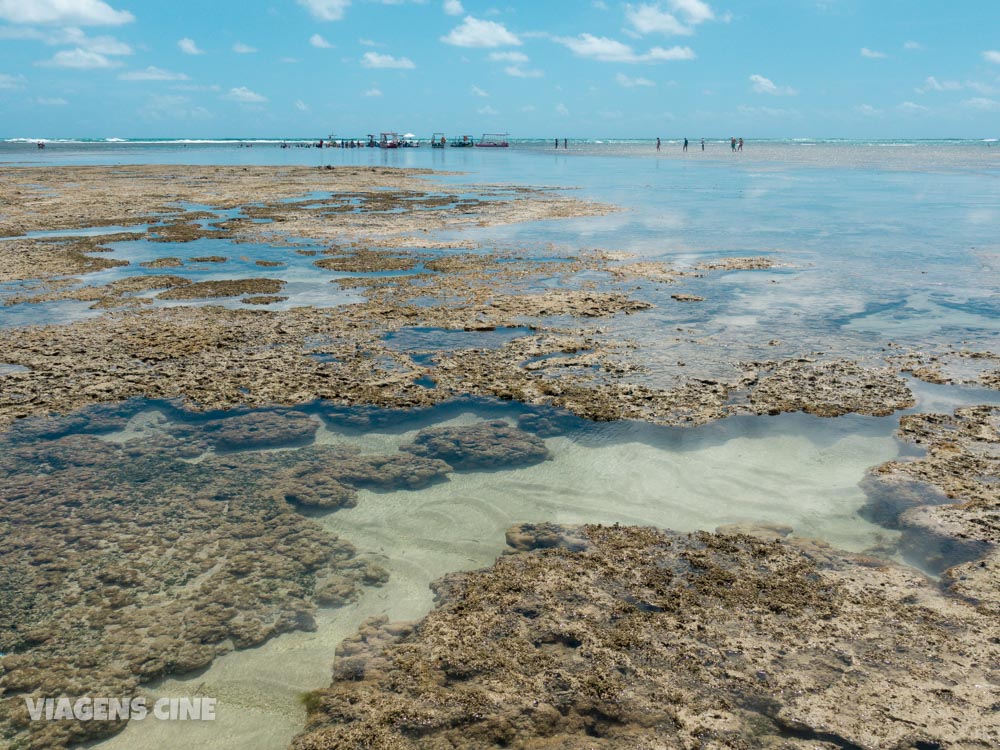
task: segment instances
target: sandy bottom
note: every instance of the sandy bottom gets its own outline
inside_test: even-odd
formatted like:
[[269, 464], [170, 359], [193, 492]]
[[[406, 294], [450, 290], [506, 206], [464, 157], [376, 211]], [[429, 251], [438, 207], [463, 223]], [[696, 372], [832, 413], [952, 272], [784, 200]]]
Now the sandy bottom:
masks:
[[[857, 486], [867, 468], [897, 456], [900, 447], [892, 435], [897, 420], [850, 417], [827, 421], [799, 414], [772, 418], [733, 419], [694, 430], [673, 430], [635, 423], [592, 424], [582, 431], [546, 440], [554, 458], [539, 465], [507, 471], [452, 474], [451, 480], [420, 491], [362, 492], [356, 507], [319, 517], [319, 521], [390, 572], [389, 584], [367, 591], [356, 604], [319, 612], [317, 632], [285, 634], [258, 648], [227, 654], [201, 674], [164, 681], [148, 690], [152, 696], [210, 696], [219, 700], [215, 722], [132, 722], [122, 734], [98, 746], [106, 750], [275, 749], [284, 747], [303, 726], [305, 712], [298, 698], [303, 692], [328, 685], [335, 646], [369, 616], [387, 615], [392, 621], [421, 618], [434, 604], [428, 584], [446, 573], [488, 566], [505, 549], [504, 533], [511, 524], [524, 521], [589, 522], [644, 524], [686, 531], [746, 520], [779, 522], [793, 527], [796, 535], [821, 538], [849, 550], [861, 550], [891, 538], [893, 534], [856, 516], [865, 498]], [[410, 440], [417, 430], [430, 424], [466, 424], [503, 414], [457, 409], [442, 419], [439, 412], [388, 432], [352, 433], [321, 429], [317, 442], [354, 443], [365, 451], [384, 452]]]

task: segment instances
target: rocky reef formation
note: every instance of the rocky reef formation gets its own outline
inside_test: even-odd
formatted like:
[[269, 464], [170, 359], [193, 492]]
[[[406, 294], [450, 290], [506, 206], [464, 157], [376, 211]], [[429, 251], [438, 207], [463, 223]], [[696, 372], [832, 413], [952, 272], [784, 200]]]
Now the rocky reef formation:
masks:
[[951, 591], [973, 602], [984, 611], [1000, 616], [1000, 406], [959, 407], [953, 414], [919, 414], [903, 416], [900, 421], [899, 436], [926, 449], [925, 456], [889, 462], [874, 469], [864, 484], [870, 500], [866, 513], [885, 525], [902, 530], [901, 550], [908, 557], [926, 568], [942, 574]]
[[374, 619], [338, 649], [332, 686], [313, 695], [308, 728], [293, 743], [294, 750], [438, 748], [808, 748], [989, 748], [1000, 744], [1000, 723], [995, 708], [1000, 697], [1000, 622], [958, 599], [941, 595], [931, 582], [913, 570], [833, 550], [821, 544], [755, 536], [699, 533], [687, 536], [652, 529], [590, 526], [569, 530], [543, 525], [514, 528], [508, 538], [523, 552], [500, 558], [491, 569], [449, 576], [436, 585], [437, 608], [419, 623], [398, 626]]
[[464, 427], [443, 427], [421, 430], [411, 443], [402, 449], [415, 455], [442, 460], [459, 470], [475, 470], [530, 465], [546, 460], [549, 456], [549, 451], [542, 440], [501, 420], [497, 420]]

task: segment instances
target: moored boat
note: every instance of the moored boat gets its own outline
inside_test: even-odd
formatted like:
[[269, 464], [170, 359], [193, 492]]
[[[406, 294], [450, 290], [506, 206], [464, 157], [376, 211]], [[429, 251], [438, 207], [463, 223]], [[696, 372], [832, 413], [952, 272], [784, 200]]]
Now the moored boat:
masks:
[[508, 134], [507, 133], [497, 134], [496, 133], [490, 134], [488, 133], [483, 135], [479, 142], [475, 144], [477, 147], [500, 148], [504, 148], [509, 147]]

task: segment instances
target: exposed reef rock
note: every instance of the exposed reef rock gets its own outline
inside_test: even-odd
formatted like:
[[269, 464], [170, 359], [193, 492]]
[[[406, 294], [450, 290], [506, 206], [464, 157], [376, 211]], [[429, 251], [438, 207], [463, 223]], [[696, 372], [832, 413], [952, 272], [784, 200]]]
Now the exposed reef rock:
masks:
[[181, 287], [171, 289], [156, 296], [160, 299], [169, 300], [184, 300], [239, 296], [245, 294], [273, 294], [279, 292], [285, 285], [284, 281], [277, 279], [258, 278], [252, 279], [218, 280], [189, 283]]
[[874, 469], [865, 485], [869, 498], [868, 513], [879, 517], [880, 522], [903, 530], [902, 552], [919, 564], [943, 574], [952, 591], [967, 598], [985, 611], [1000, 615], [1000, 444], [1000, 406], [976, 406], [958, 408], [953, 415], [931, 414], [907, 415], [901, 418], [899, 433], [902, 438], [925, 447], [927, 452], [924, 457], [889, 462]]
[[800, 359], [784, 362], [759, 364], [762, 373], [750, 394], [750, 404], [757, 413], [777, 414], [782, 412], [801, 411], [823, 417], [834, 417], [853, 412], [875, 416], [887, 416], [897, 410], [912, 406], [915, 402], [912, 394], [904, 381], [891, 368], [868, 368], [849, 361], [816, 361]]
[[488, 570], [446, 577], [436, 585], [437, 608], [419, 623], [395, 626], [372, 620], [338, 649], [332, 686], [313, 695], [308, 729], [293, 742], [293, 750], [439, 748], [810, 748], [988, 748], [1000, 744], [1000, 723], [995, 708], [1000, 696], [1000, 622], [955, 599], [940, 595], [929, 581], [912, 570], [834, 551], [825, 545], [702, 533], [684, 536], [651, 529], [589, 526], [562, 533], [552, 525], [511, 530], [518, 548], [543, 548], [502, 557]]
[[443, 460], [458, 470], [473, 470], [530, 465], [546, 460], [549, 456], [549, 451], [542, 440], [533, 435], [511, 426], [506, 421], [496, 420], [465, 427], [440, 427], [421, 430], [410, 445], [404, 446], [404, 450], [416, 455]]

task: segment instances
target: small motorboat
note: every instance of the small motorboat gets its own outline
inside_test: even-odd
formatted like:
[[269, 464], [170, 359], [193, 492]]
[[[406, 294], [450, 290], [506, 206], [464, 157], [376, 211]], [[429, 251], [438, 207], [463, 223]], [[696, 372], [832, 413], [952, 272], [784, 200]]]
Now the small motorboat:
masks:
[[450, 146], [454, 148], [471, 147], [475, 145], [473, 136], [469, 135], [463, 135], [460, 140], [455, 140], [450, 143]]
[[431, 142], [431, 147], [437, 149], [442, 149], [446, 147], [447, 141], [444, 133], [437, 132], [432, 135]]

